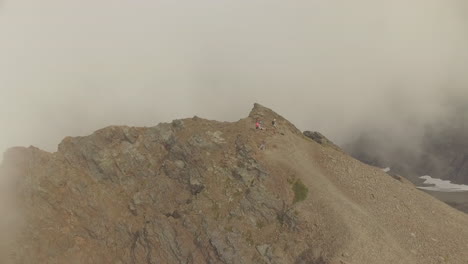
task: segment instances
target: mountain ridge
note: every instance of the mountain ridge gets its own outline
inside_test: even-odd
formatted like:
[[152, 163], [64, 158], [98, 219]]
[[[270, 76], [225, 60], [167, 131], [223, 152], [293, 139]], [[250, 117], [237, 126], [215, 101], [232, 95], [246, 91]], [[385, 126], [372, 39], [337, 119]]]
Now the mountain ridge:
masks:
[[[331, 145], [320, 144], [306, 136], [291, 123], [268, 108], [256, 104], [247, 117], [236, 122], [209, 121], [198, 117], [177, 120], [146, 128], [115, 126], [105, 128], [85, 137], [65, 138], [53, 154], [33, 148], [12, 148], [6, 153], [1, 169], [3, 175], [11, 176], [16, 182], [15, 191], [23, 222], [11, 244], [5, 263], [155, 263], [454, 263], [467, 263], [468, 233], [464, 228], [468, 225], [468, 217], [418, 190], [409, 182], [396, 180], [380, 170], [357, 161]], [[297, 200], [296, 184], [305, 186], [307, 194], [303, 200]], [[255, 120], [265, 121], [264, 130], [255, 129]], [[268, 124], [277, 118], [277, 129]], [[439, 233], [441, 227], [446, 233]]]

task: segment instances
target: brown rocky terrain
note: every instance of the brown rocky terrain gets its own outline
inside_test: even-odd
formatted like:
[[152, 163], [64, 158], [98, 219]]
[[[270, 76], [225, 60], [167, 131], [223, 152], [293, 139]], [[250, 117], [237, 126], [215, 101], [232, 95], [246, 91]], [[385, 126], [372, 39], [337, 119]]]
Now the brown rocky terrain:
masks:
[[[400, 263], [443, 263], [468, 264], [468, 216], [418, 190], [405, 179], [392, 177], [377, 168], [366, 165], [350, 157], [320, 135], [305, 136], [289, 122], [269, 109], [256, 104], [248, 117], [232, 123], [205, 120], [197, 117], [160, 124], [154, 127], [107, 127], [86, 137], [64, 138], [56, 153], [48, 153], [33, 147], [11, 149], [6, 153], [1, 170], [3, 178], [13, 179], [10, 189], [15, 196], [2, 199], [11, 203], [7, 215], [20, 215], [2, 223], [2, 231], [9, 231], [2, 241], [1, 263], [225, 263], [359, 264]], [[254, 130], [255, 119], [263, 119], [267, 125], [273, 118], [277, 118], [278, 128], [266, 125], [266, 130]]]

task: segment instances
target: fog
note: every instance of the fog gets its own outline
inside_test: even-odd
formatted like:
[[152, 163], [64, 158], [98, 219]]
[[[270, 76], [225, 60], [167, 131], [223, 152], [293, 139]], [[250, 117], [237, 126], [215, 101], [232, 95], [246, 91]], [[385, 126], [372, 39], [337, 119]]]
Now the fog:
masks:
[[466, 72], [468, 60], [468, 5], [463, 0], [426, 0], [286, 1], [282, 0], [248, 1], [115, 1], [5, 0], [0, 7], [0, 119], [1, 129], [0, 150], [17, 145], [34, 145], [52, 152], [63, 137], [85, 135], [108, 125], [124, 125], [149, 126], [174, 119], [196, 115], [212, 119], [233, 121], [245, 117], [255, 101], [272, 108], [293, 122], [301, 129], [318, 130], [340, 144], [346, 143], [364, 131], [391, 132], [394, 141], [415, 142], [425, 124], [444, 118], [454, 104], [466, 104], [468, 76]]
[[[390, 148], [393, 154], [400, 146], [417, 151], [425, 127], [449, 118], [468, 102], [468, 3], [464, 0], [320, 0], [295, 1], [275, 0], [204, 0], [192, 1], [170, 0], [143, 1], [105, 0], [96, 1], [30, 0], [2, 0], [0, 6], [0, 156], [7, 147], [33, 145], [53, 152], [64, 136], [82, 136], [109, 125], [149, 126], [179, 118], [197, 115], [211, 119], [234, 121], [246, 116], [255, 101], [274, 109], [302, 129], [319, 131], [340, 145], [352, 142], [363, 133], [373, 134], [384, 143], [368, 147]], [[0, 211], [7, 215], [0, 222], [0, 260], [13, 232], [12, 225], [17, 219], [6, 178], [0, 176]]]

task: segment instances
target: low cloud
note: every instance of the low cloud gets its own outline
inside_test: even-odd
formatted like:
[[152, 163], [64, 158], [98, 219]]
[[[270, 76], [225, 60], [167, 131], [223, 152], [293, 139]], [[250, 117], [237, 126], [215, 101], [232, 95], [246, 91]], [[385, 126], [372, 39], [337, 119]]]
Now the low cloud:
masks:
[[0, 118], [2, 127], [1, 150], [14, 145], [34, 145], [53, 152], [63, 136], [85, 135], [104, 126], [118, 124], [149, 126], [172, 119], [197, 115], [220, 120], [235, 120], [245, 116], [254, 102], [259, 102], [276, 110], [303, 129], [318, 130], [340, 144], [350, 142], [363, 133], [384, 133], [388, 142], [403, 142], [415, 145], [426, 124], [444, 118], [454, 104], [462, 105], [466, 103], [468, 78], [466, 72], [468, 59], [467, 6], [464, 1], [446, 0], [386, 1], [382, 0], [334, 1], [149, 1], [141, 2], [117, 1], [80, 1], [72, 3], [54, 0], [6, 0], [0, 13]]
[[[108, 125], [125, 125], [148, 126], [178, 118], [196, 115], [212, 119], [233, 121], [246, 116], [255, 101], [275, 109], [302, 129], [317, 130], [341, 145], [353, 142], [364, 134], [372, 136], [377, 143], [369, 145], [366, 150], [379, 148], [376, 153], [398, 153], [399, 148], [410, 149], [408, 156], [417, 153], [426, 127], [463, 113], [468, 97], [468, 76], [466, 72], [468, 60], [468, 6], [464, 0], [423, 0], [289, 1], [279, 0], [117, 1], [4, 0], [0, 5], [0, 152], [13, 145], [34, 146], [53, 152], [64, 136], [82, 136]], [[3, 175], [0, 179], [0, 212], [5, 216], [0, 219], [0, 261], [13, 230], [11, 224], [16, 216], [8, 178]]]

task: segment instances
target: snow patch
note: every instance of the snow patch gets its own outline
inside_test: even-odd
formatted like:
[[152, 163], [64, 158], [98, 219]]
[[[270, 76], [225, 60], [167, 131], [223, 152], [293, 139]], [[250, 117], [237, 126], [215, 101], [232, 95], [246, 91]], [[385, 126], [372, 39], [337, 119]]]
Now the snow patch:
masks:
[[468, 191], [468, 185], [454, 184], [447, 180], [443, 180], [431, 177], [426, 175], [427, 176], [421, 176], [420, 178], [425, 180], [423, 184], [430, 185], [434, 185], [432, 186], [420, 186], [416, 188], [433, 191], [448, 192], [463, 192]]

